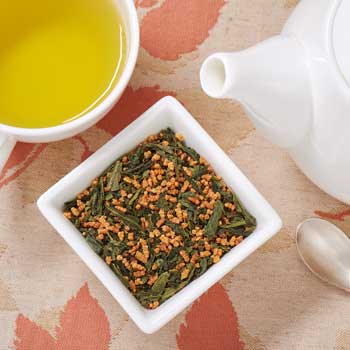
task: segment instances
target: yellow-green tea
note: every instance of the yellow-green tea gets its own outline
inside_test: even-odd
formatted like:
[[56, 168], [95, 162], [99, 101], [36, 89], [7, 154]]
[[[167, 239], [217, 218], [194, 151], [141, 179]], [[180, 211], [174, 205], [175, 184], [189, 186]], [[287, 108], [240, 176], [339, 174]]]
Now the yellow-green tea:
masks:
[[107, 96], [118, 80], [123, 69], [126, 51], [126, 40], [123, 24], [112, 0], [0, 0], [0, 123], [25, 128], [39, 128], [59, 125], [80, 117], [98, 105]]

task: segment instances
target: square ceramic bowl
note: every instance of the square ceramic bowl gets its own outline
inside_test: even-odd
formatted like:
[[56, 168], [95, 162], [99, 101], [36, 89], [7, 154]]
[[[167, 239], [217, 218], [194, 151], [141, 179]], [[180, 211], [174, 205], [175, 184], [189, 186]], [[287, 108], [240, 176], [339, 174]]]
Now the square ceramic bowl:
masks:
[[[231, 160], [178, 101], [171, 97], [165, 97], [157, 103], [100, 149], [51, 188], [39, 198], [38, 205], [39, 209], [49, 222], [73, 249], [100, 280], [142, 331], [146, 333], [152, 333], [158, 330], [182, 311], [196, 299], [280, 230], [282, 223], [280, 217]], [[169, 127], [185, 136], [186, 143], [207, 159], [214, 169], [236, 193], [251, 214], [257, 218], [257, 229], [238, 246], [225, 255], [219, 263], [211, 267], [207, 272], [187, 286], [155, 310], [148, 310], [143, 307], [115, 275], [107, 265], [89, 246], [74, 225], [63, 216], [62, 210], [64, 202], [69, 201], [88, 186], [94, 178], [98, 176], [113, 162], [119, 157], [131, 150], [150, 135], [158, 132], [165, 127]]]

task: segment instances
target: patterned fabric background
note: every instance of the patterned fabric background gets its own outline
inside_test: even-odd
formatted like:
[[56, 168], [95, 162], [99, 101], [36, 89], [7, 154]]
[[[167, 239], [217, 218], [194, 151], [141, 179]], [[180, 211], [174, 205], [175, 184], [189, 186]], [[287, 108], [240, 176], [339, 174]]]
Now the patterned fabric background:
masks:
[[[321, 192], [302, 175], [288, 156], [257, 134], [237, 103], [230, 101], [217, 101], [207, 98], [200, 89], [198, 76], [201, 63], [211, 52], [245, 48], [279, 32], [298, 0], [136, 0], [141, 26], [141, 49], [137, 66], [130, 84], [121, 100], [111, 113], [98, 124], [86, 132], [69, 140], [48, 144], [18, 144], [0, 178], [0, 349], [35, 350], [173, 349], [188, 350], [230, 349], [234, 350], [327, 349], [350, 349], [350, 326], [346, 321], [350, 313], [349, 295], [324, 284], [312, 276], [298, 258], [294, 242], [294, 231], [300, 221], [311, 216], [327, 217], [349, 232], [350, 210]], [[284, 222], [284, 228], [276, 237], [249, 258], [184, 312], [155, 335], [147, 336], [140, 332], [102, 285], [41, 216], [35, 203], [39, 195], [96, 150], [157, 100], [169, 94], [178, 98], [192, 113], [280, 213]]]

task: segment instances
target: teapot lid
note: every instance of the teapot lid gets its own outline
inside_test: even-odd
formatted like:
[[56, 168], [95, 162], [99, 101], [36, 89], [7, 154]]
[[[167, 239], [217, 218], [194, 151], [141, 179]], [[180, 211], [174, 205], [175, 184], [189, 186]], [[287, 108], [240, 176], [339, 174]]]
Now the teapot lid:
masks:
[[349, 21], [350, 13], [350, 1], [346, 0], [347, 1], [343, 0], [340, 4], [338, 8], [334, 22], [333, 33], [333, 44], [335, 56], [336, 61], [343, 76], [349, 86], [350, 86], [350, 19]]

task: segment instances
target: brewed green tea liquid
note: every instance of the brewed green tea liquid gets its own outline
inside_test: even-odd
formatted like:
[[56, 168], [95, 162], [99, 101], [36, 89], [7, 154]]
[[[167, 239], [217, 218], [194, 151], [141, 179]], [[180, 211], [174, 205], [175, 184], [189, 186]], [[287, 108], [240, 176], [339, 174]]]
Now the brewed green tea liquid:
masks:
[[123, 69], [126, 52], [126, 39], [123, 25], [112, 0], [0, 0], [0, 123], [27, 128], [39, 128], [59, 125], [80, 117], [98, 105], [107, 96], [118, 80]]

